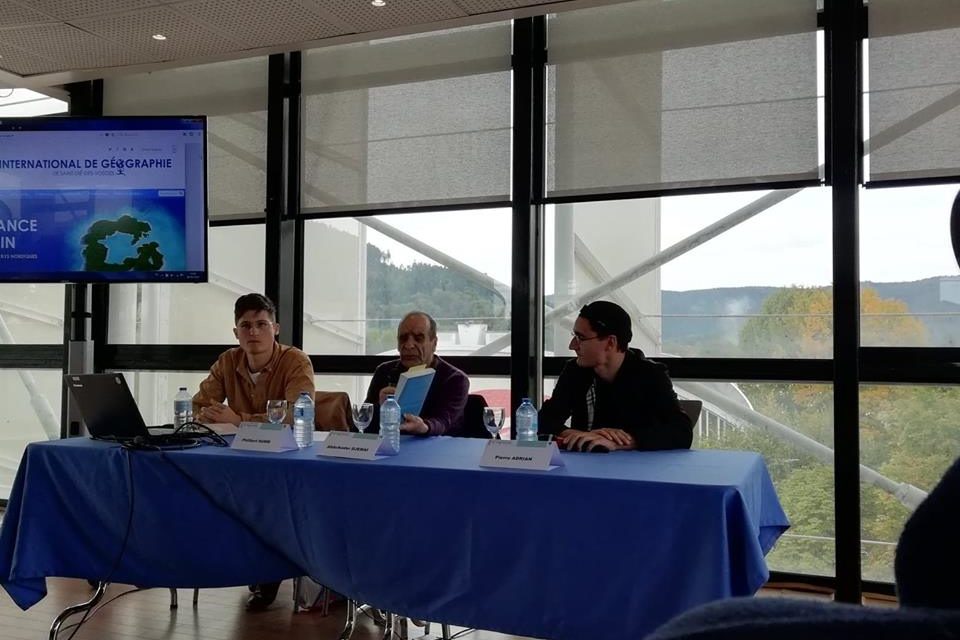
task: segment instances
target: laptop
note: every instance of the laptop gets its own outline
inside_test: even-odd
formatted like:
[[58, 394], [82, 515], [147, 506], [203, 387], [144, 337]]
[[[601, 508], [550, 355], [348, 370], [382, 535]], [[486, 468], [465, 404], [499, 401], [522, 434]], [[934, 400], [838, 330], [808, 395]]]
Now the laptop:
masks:
[[[131, 441], [141, 436], [151, 444], [169, 443], [172, 429], [161, 427], [147, 427], [122, 374], [118, 373], [65, 375], [63, 380], [71, 393], [89, 433], [92, 438], [115, 441]], [[179, 445], [192, 440], [180, 437]]]

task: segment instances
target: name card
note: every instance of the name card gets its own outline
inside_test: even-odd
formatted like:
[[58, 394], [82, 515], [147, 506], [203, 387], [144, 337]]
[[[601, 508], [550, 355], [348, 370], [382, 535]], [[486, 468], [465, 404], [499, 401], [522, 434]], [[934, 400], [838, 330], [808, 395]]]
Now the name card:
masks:
[[292, 430], [289, 426], [281, 424], [246, 422], [241, 422], [233, 441], [231, 448], [242, 450], [268, 452], [284, 452], [298, 449]]
[[481, 461], [479, 466], [486, 467], [537, 470], [548, 470], [563, 465], [559, 450], [555, 442], [500, 440], [489, 440], [484, 451]]
[[321, 456], [368, 460], [374, 460], [384, 438], [378, 434], [367, 434], [337, 431], [331, 431], [320, 445], [317, 455]]

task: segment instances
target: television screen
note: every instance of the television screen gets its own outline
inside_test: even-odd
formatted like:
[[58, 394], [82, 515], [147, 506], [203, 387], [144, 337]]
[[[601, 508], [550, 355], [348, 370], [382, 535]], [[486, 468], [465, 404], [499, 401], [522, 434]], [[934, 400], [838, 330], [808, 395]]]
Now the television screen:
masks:
[[187, 117], [45, 117], [0, 119], [0, 282], [205, 282], [207, 278], [206, 117]]

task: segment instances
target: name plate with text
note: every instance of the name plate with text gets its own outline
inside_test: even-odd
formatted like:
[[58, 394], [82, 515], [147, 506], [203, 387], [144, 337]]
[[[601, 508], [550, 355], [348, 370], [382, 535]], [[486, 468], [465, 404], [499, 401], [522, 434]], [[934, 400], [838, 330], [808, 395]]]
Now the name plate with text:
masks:
[[366, 434], [338, 431], [331, 431], [320, 445], [317, 455], [322, 456], [367, 460], [374, 460], [383, 440], [382, 436], [378, 434]]
[[292, 430], [289, 426], [281, 424], [246, 422], [241, 422], [230, 448], [241, 450], [268, 452], [284, 452], [298, 449]]
[[555, 442], [502, 440], [491, 440], [487, 443], [479, 466], [486, 467], [537, 470], [549, 470], [563, 465], [559, 450]]

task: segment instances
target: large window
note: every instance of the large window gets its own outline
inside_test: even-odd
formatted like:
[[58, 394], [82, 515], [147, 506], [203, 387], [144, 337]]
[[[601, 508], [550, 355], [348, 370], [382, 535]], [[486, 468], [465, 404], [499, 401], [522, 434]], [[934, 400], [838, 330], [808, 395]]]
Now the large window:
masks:
[[861, 191], [860, 238], [861, 312], [861, 344], [866, 346], [921, 347], [960, 347], [960, 279], [950, 237], [950, 211], [960, 186], [954, 185], [868, 189]]
[[28, 443], [59, 438], [61, 405], [62, 374], [60, 370], [21, 369], [17, 370], [0, 370], [0, 386], [3, 390], [4, 410], [0, 418], [0, 499], [7, 500], [23, 451]]
[[751, 450], [763, 455], [785, 512], [792, 525], [767, 557], [771, 570], [824, 575], [834, 575], [834, 482], [832, 460], [833, 434], [833, 388], [826, 384], [702, 382], [682, 380], [674, 382], [679, 396], [701, 400], [705, 403], [695, 431], [693, 447]]
[[54, 284], [0, 284], [0, 345], [27, 344], [56, 344], [63, 341], [64, 285]]
[[438, 323], [438, 355], [476, 355], [485, 351], [492, 355], [509, 353], [511, 224], [510, 210], [492, 209], [475, 211], [455, 211], [307, 221], [305, 242], [304, 347], [309, 353], [371, 355], [396, 353], [396, 331], [400, 318], [411, 310], [421, 310], [431, 314]]
[[[826, 189], [810, 188], [802, 190], [716, 194], [548, 206], [546, 226], [546, 354], [568, 355], [569, 334], [579, 306], [600, 297], [615, 300], [627, 309], [634, 321], [634, 345], [649, 355], [783, 357], [830, 358], [832, 344], [830, 192]], [[578, 301], [571, 310], [563, 306], [572, 300]]]
[[[253, 58], [107, 79], [104, 88], [104, 112], [111, 114], [205, 114], [208, 118], [208, 205], [212, 220], [263, 218], [266, 199], [266, 150], [267, 58]], [[172, 284], [119, 285], [111, 287], [109, 341], [121, 344], [155, 344], [234, 343], [232, 305], [240, 294], [264, 291], [264, 227], [260, 224], [209, 228], [208, 256], [209, 282], [201, 285]]]
[[231, 330], [234, 325], [233, 306], [237, 297], [246, 293], [264, 291], [264, 255], [263, 224], [224, 227], [214, 227], [209, 230], [209, 282], [205, 284], [128, 284], [111, 286], [109, 336], [111, 342], [121, 344], [231, 344], [236, 342]]
[[552, 195], [579, 195], [677, 187], [810, 180], [818, 179], [816, 6], [813, 0], [745, 0], [737, 2], [713, 3], [666, 1], [636, 2], [556, 14], [549, 23], [547, 192]]
[[378, 205], [505, 201], [509, 197], [511, 114], [510, 23], [500, 23], [308, 51], [304, 60], [304, 135], [303, 206], [306, 210], [352, 207], [371, 208]]
[[263, 216], [265, 204], [266, 152], [267, 58], [250, 59], [111, 78], [104, 84], [104, 113], [109, 114], [138, 115], [206, 115], [208, 119], [208, 205], [211, 218]]
[[192, 394], [199, 388], [199, 384], [207, 376], [207, 372], [149, 371], [127, 371], [123, 373], [147, 426], [169, 424], [174, 423], [173, 402], [180, 386], [185, 386]]
[[0, 117], [20, 117], [59, 114], [66, 112], [67, 108], [67, 103], [59, 99], [26, 89], [6, 88], [0, 88]]
[[955, 419], [960, 409], [960, 387], [864, 385], [860, 389], [860, 419], [861, 463], [867, 468], [878, 473], [879, 477], [862, 472], [861, 516], [863, 573], [864, 579], [893, 581], [893, 562], [896, 543], [907, 519], [960, 453], [960, 427]]
[[870, 141], [865, 145], [867, 177], [871, 181], [898, 180], [914, 178], [953, 177], [960, 175], [960, 147], [957, 143], [960, 130], [960, 23], [960, 8], [957, 3], [938, 0], [869, 0], [869, 38], [867, 42], [867, 94], [866, 132]]
[[[0, 420], [0, 499], [7, 499], [24, 449], [27, 443], [59, 438], [62, 391], [62, 371], [41, 369], [0, 369], [0, 386], [3, 390], [4, 410]], [[33, 352], [33, 345], [61, 345], [64, 337], [64, 284], [19, 284], [0, 284], [0, 346], [25, 354]], [[0, 89], [0, 117], [23, 117], [64, 113], [68, 108], [64, 101], [24, 89]], [[0, 196], [0, 212], [4, 209]]]

